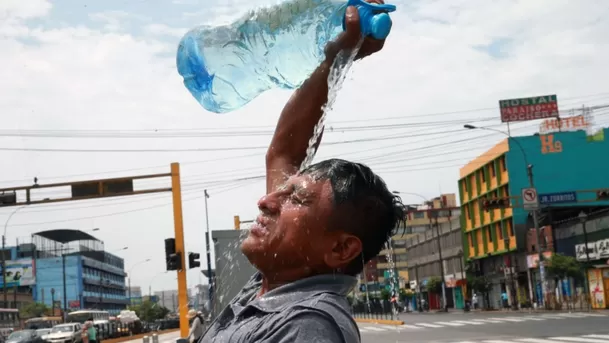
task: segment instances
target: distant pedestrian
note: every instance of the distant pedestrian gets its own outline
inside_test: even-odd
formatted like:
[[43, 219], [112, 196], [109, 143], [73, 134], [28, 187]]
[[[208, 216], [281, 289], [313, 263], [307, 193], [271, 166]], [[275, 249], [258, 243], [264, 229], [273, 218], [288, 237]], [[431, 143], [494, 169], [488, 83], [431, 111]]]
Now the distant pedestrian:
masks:
[[189, 320], [192, 320], [191, 328], [189, 334], [187, 338], [190, 342], [197, 342], [203, 335], [204, 331], [203, 318], [201, 314], [193, 309], [190, 309], [187, 315]]
[[97, 343], [97, 331], [94, 325], [93, 318], [89, 318], [87, 321], [86, 325], [87, 327], [87, 334], [88, 342], [91, 343]]

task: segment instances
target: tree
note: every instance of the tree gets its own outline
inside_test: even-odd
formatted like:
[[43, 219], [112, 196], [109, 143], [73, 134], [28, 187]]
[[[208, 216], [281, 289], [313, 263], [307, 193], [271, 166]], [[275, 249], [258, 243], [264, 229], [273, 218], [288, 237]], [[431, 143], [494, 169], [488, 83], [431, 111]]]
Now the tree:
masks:
[[141, 304], [133, 307], [133, 311], [135, 311], [138, 317], [143, 321], [152, 322], [158, 319], [163, 319], [170, 311], [166, 308], [153, 302], [149, 301], [143, 301]]
[[442, 291], [442, 280], [438, 277], [433, 277], [428, 280], [426, 287], [427, 291], [428, 291], [435, 294], [440, 294]]
[[391, 293], [386, 288], [382, 288], [381, 291], [381, 299], [384, 300], [389, 300], [391, 296]]
[[41, 303], [28, 303], [28, 304], [21, 308], [19, 312], [20, 317], [25, 319], [30, 318], [41, 317], [47, 315], [51, 311], [45, 304]]
[[490, 306], [489, 294], [492, 288], [492, 282], [485, 276], [472, 276], [467, 278], [467, 284], [469, 289], [476, 293], [481, 293], [485, 300], [487, 307]]
[[566, 256], [562, 254], [553, 254], [552, 257], [547, 260], [547, 264], [546, 268], [548, 275], [557, 279], [561, 280], [569, 278], [573, 278], [579, 280], [583, 277], [582, 269], [580, 264], [575, 258], [570, 256]]

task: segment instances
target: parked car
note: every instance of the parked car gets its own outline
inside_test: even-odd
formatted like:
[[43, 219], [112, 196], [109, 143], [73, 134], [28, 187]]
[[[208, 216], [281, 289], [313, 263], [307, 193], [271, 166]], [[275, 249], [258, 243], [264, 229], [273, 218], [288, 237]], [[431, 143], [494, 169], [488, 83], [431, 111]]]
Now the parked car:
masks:
[[10, 334], [6, 340], [6, 343], [42, 343], [43, 341], [41, 337], [37, 335], [36, 330], [22, 330], [18, 331], [15, 331]]
[[46, 341], [52, 329], [50, 328], [44, 328], [42, 329], [38, 329], [36, 330], [36, 334], [43, 340], [41, 341]]
[[81, 342], [82, 338], [81, 334], [82, 328], [81, 324], [77, 323], [65, 323], [67, 324], [62, 324], [52, 327], [51, 331], [47, 337], [46, 341], [50, 343], [74, 343]]

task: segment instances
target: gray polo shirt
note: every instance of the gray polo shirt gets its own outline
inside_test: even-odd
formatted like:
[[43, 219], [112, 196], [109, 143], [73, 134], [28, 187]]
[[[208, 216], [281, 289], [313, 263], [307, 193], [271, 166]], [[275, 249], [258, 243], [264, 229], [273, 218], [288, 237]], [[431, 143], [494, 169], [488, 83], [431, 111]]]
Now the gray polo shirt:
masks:
[[351, 315], [346, 296], [357, 282], [354, 277], [343, 275], [320, 275], [307, 278], [276, 288], [257, 298], [262, 278], [260, 273], [256, 273], [240, 292], [218, 316], [198, 343], [357, 343], [361, 342], [359, 330]]

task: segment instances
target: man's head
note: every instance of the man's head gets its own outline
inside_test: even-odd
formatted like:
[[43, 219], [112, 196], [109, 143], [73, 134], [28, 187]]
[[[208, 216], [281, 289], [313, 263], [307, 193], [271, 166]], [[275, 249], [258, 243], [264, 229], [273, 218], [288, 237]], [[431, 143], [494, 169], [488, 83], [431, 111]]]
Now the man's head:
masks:
[[404, 219], [404, 209], [400, 198], [390, 192], [383, 180], [371, 171], [367, 166], [338, 159], [331, 159], [311, 166], [288, 179], [284, 186], [260, 199], [258, 204], [261, 213], [242, 246], [242, 251], [259, 270], [268, 277], [283, 277], [286, 273], [295, 278], [337, 271], [354, 276], [361, 271], [364, 263], [377, 255], [400, 222]]

